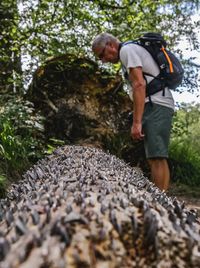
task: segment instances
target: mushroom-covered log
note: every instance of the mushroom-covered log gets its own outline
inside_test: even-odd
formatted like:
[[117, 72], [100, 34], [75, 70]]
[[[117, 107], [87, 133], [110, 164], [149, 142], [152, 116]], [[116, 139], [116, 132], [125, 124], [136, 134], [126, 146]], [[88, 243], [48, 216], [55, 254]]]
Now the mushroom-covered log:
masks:
[[161, 268], [180, 267], [200, 267], [200, 238], [199, 234], [200, 228], [195, 211], [188, 210], [184, 205], [175, 199], [167, 196], [146, 179], [138, 169], [133, 168], [114, 156], [92, 147], [72, 146], [66, 146], [57, 149], [53, 154], [40, 161], [24, 174], [24, 179], [17, 184], [12, 185], [5, 199], [0, 201], [0, 268], [15, 267], [28, 268], [32, 267], [81, 268], [102, 268], [157, 267]]

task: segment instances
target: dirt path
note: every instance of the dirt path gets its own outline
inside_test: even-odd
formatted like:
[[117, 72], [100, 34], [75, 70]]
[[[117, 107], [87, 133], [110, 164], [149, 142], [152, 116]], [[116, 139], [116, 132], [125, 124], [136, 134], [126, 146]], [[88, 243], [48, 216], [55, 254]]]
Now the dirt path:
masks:
[[200, 216], [200, 187], [190, 187], [186, 185], [176, 184], [174, 183], [173, 185], [172, 183], [169, 191], [169, 195], [172, 196], [176, 196], [180, 201], [184, 201], [186, 206], [191, 209], [196, 209], [198, 213], [199, 218]]

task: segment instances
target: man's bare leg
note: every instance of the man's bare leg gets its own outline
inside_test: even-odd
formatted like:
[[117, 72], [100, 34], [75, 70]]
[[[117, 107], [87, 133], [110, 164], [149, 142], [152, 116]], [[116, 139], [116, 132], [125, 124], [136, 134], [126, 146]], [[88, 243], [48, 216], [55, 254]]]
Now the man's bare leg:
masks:
[[159, 189], [164, 190], [166, 191], [169, 187], [170, 175], [169, 169], [167, 161], [167, 159], [163, 158], [157, 158], [155, 159], [148, 159], [149, 165], [150, 165], [151, 173], [152, 180]]

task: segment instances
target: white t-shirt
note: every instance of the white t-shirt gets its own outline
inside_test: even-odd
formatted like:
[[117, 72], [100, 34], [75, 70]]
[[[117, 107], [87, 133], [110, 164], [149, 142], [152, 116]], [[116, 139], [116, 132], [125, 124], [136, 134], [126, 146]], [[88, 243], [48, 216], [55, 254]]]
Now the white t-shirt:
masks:
[[[120, 51], [120, 59], [122, 64], [126, 69], [129, 74], [129, 68], [142, 67], [143, 72], [148, 73], [154, 76], [158, 75], [160, 71], [158, 66], [149, 52], [144, 48], [139, 45], [131, 43], [130, 43], [123, 46], [122, 47]], [[164, 95], [163, 97], [163, 92], [162, 90], [152, 95], [151, 96], [151, 101], [154, 103], [162, 105], [173, 109], [174, 111], [174, 100], [171, 92], [166, 86]], [[153, 79], [153, 77], [146, 75], [145, 76], [148, 84], [152, 79]], [[130, 85], [129, 95], [132, 100], [132, 88]], [[145, 98], [145, 102], [149, 102], [149, 97]]]

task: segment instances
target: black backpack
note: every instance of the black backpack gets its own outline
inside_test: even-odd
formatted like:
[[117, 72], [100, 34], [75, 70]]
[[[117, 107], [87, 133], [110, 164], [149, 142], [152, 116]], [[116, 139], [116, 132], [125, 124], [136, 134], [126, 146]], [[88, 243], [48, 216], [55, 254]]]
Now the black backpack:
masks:
[[151, 76], [155, 78], [151, 82], [147, 84], [146, 89], [146, 96], [150, 96], [154, 94], [159, 91], [163, 90], [164, 95], [164, 88], [167, 87], [170, 89], [175, 89], [182, 83], [184, 71], [180, 62], [174, 54], [170, 51], [165, 48], [167, 44], [161, 34], [155, 33], [147, 33], [138, 39], [138, 40], [122, 43], [121, 47], [127, 44], [134, 43], [139, 45], [143, 47], [151, 54], [153, 58], [159, 66], [160, 72], [156, 77], [152, 75], [147, 73], [142, 73], [145, 75]]

